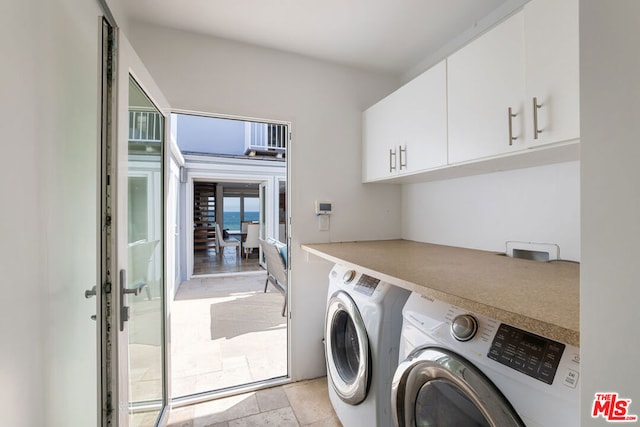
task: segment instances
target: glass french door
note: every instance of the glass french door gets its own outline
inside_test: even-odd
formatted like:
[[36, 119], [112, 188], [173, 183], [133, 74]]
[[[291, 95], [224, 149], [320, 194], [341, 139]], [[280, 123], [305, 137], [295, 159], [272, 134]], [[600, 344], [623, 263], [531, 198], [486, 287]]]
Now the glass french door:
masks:
[[130, 425], [154, 425], [160, 414], [165, 399], [164, 362], [164, 256], [163, 173], [164, 117], [131, 75], [129, 81], [127, 160], [126, 167], [127, 175], [126, 256], [126, 269], [120, 271], [120, 331], [125, 335], [121, 351], [126, 358], [127, 370], [128, 416]]
[[112, 85], [114, 89], [112, 112], [105, 121], [107, 128], [113, 128], [114, 137], [107, 138], [103, 148], [103, 238], [104, 242], [103, 261], [105, 268], [104, 282], [108, 285], [104, 294], [104, 319], [102, 357], [103, 410], [102, 425], [116, 425], [120, 427], [163, 425], [167, 416], [168, 401], [166, 321], [168, 316], [166, 304], [165, 213], [165, 139], [167, 123], [168, 105], [126, 39], [121, 35], [116, 35], [118, 50], [110, 67], [114, 75]]

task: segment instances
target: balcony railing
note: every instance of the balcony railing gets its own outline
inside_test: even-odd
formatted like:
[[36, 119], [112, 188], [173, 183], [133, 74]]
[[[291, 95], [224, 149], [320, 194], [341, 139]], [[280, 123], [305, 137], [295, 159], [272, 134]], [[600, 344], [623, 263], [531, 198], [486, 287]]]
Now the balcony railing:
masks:
[[162, 142], [164, 128], [162, 124], [163, 117], [159, 113], [150, 111], [143, 111], [129, 110], [129, 142]]
[[274, 153], [281, 157], [285, 155], [288, 136], [287, 125], [250, 122], [245, 122], [245, 153], [259, 153], [263, 154], [268, 153]]

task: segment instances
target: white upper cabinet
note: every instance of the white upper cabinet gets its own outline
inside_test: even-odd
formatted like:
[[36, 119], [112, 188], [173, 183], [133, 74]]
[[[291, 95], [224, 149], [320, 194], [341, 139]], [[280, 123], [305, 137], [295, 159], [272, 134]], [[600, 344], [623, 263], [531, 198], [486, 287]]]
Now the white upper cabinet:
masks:
[[399, 100], [402, 110], [400, 125], [403, 131], [399, 140], [398, 165], [400, 174], [411, 173], [445, 165], [447, 161], [447, 105], [446, 82], [446, 62], [442, 61], [404, 86], [398, 93]]
[[396, 93], [393, 93], [366, 110], [363, 114], [363, 181], [373, 181], [386, 178], [396, 173], [397, 167], [397, 143], [400, 105], [398, 105]]
[[[526, 108], [528, 116], [525, 125], [527, 139], [532, 146], [565, 141], [579, 138], [579, 61], [578, 0], [534, 0], [526, 5], [524, 10], [526, 82]], [[534, 116], [533, 100], [534, 96], [538, 105]], [[535, 137], [534, 122], [537, 118], [537, 139]]]
[[446, 63], [444, 60], [364, 112], [363, 181], [368, 182], [413, 173], [445, 165], [447, 161], [446, 90]]
[[449, 108], [449, 163], [455, 163], [476, 160], [579, 138], [579, 85], [578, 0], [532, 0], [523, 10], [497, 26], [450, 57], [448, 66]]
[[457, 176], [575, 160], [579, 159], [579, 63], [578, 0], [532, 0], [517, 12], [366, 111], [364, 115], [363, 181], [411, 182], [450, 178]]
[[[505, 153], [522, 147], [524, 130], [523, 125], [524, 91], [524, 17], [521, 11], [452, 55], [448, 59], [449, 163], [456, 163]], [[509, 109], [513, 112], [510, 118]]]

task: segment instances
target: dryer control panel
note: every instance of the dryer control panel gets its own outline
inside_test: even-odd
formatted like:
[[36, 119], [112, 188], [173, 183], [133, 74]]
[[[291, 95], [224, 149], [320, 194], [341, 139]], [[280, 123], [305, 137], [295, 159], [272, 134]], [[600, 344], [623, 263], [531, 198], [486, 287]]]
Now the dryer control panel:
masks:
[[357, 282], [354, 287], [354, 290], [359, 292], [365, 295], [369, 296], [373, 295], [376, 288], [380, 282], [380, 280], [370, 276], [362, 274]]
[[552, 384], [565, 348], [564, 344], [542, 337], [533, 334], [506, 324], [501, 324], [494, 338], [487, 356], [491, 359], [548, 384]]

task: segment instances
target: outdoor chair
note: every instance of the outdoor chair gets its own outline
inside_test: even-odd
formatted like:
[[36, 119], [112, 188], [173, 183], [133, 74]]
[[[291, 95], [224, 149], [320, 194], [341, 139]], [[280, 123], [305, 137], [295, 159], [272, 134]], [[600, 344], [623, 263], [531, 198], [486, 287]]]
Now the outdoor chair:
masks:
[[148, 300], [152, 300], [148, 278], [148, 274], [154, 251], [160, 240], [151, 241], [141, 240], [129, 244], [128, 249], [128, 287], [131, 289], [137, 288], [144, 289]]
[[265, 293], [267, 290], [268, 284], [271, 283], [284, 297], [284, 302], [282, 312], [282, 317], [286, 316], [288, 285], [286, 265], [280, 251], [275, 244], [259, 239], [260, 246], [262, 249], [265, 259], [267, 271], [267, 278], [265, 284]]

